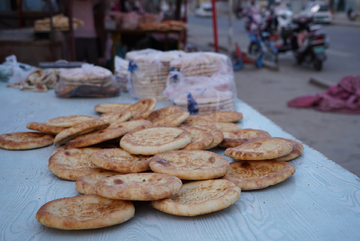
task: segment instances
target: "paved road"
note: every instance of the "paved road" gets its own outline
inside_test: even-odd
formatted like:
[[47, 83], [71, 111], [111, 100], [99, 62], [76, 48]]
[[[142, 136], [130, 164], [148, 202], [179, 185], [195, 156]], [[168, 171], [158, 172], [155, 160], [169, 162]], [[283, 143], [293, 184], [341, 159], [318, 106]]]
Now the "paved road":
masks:
[[[310, 66], [297, 66], [291, 53], [280, 56], [279, 61], [280, 68], [278, 72], [267, 69], [256, 69], [253, 65], [248, 65], [242, 70], [235, 73], [238, 97], [252, 106], [288, 132], [353, 173], [360, 177], [360, 137], [359, 133], [360, 127], [360, 115], [354, 115], [319, 112], [313, 109], [299, 109], [287, 107], [286, 102], [295, 97], [308, 94], [314, 95], [325, 90], [309, 83], [310, 76], [320, 78], [330, 84], [335, 84], [344, 76], [350, 74], [360, 74], [360, 49], [358, 45], [360, 34], [359, 28], [328, 25], [323, 27], [330, 37], [331, 43], [330, 47], [327, 51], [328, 59], [324, 64], [323, 71], [317, 72]], [[211, 19], [198, 19], [189, 15], [189, 42], [197, 45], [202, 50], [213, 50], [206, 44], [213, 41]], [[242, 49], [246, 49], [248, 42], [241, 20], [234, 20], [234, 38], [239, 44]], [[219, 16], [218, 20], [220, 45], [227, 46], [227, 18]]]

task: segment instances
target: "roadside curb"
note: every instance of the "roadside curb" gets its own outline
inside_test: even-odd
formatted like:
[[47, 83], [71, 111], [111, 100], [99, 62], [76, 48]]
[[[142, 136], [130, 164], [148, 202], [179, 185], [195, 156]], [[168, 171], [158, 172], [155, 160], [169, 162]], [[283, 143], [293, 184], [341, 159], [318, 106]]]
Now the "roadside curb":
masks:
[[360, 27], [360, 22], [352, 22], [348, 21], [350, 22], [340, 21], [333, 21], [332, 24], [335, 25], [340, 26], [355, 27]]

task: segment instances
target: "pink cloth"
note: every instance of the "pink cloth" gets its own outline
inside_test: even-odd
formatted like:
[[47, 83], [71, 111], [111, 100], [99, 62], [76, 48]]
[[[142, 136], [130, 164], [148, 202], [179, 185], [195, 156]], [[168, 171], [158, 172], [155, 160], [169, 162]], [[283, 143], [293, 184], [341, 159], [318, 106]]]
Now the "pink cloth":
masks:
[[342, 78], [338, 84], [330, 86], [325, 92], [318, 94], [314, 96], [307, 95], [298, 97], [287, 102], [288, 106], [293, 107], [310, 107], [314, 106], [317, 110], [324, 111], [346, 113], [356, 114], [360, 114], [360, 76], [354, 76], [350, 75]]

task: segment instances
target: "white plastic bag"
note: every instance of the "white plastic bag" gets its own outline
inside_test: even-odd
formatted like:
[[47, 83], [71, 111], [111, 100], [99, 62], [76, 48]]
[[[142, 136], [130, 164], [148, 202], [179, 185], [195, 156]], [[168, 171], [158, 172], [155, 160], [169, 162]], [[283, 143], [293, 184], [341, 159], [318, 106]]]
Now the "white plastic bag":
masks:
[[25, 81], [27, 77], [32, 71], [36, 69], [37, 68], [26, 64], [25, 64], [17, 62], [17, 59], [15, 55], [11, 55], [11, 56], [6, 57], [6, 61], [2, 64], [0, 70], [2, 78], [0, 78], [4, 81], [8, 81], [10, 84], [14, 84], [18, 82]]
[[202, 52], [203, 53], [189, 53], [182, 58], [176, 59], [170, 62], [170, 71], [167, 80], [167, 86], [163, 93], [166, 97], [174, 102], [174, 104], [190, 112], [191, 115], [206, 114], [219, 111], [232, 111], [236, 110], [235, 102], [236, 94], [236, 89], [232, 67], [230, 60], [227, 56], [222, 54]]

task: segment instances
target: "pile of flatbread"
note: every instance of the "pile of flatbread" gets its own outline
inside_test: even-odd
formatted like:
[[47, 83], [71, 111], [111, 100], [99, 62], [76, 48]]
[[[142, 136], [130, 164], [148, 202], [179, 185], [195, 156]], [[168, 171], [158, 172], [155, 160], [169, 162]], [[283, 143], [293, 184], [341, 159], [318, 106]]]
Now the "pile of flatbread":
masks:
[[83, 64], [81, 68], [74, 68], [62, 70], [60, 74], [60, 78], [59, 82], [56, 87], [55, 92], [58, 97], [66, 97], [64, 98], [73, 97], [109, 97], [118, 96], [120, 91], [119, 85], [110, 71], [102, 67], [88, 64]]
[[[301, 154], [303, 147], [298, 141], [275, 137], [271, 137], [269, 133], [263, 130], [245, 129], [234, 123], [244, 118], [241, 112], [215, 112], [211, 114], [190, 117], [188, 112], [176, 106], [169, 106], [155, 111], [156, 101], [153, 97], [132, 104], [114, 103], [97, 104], [94, 108], [101, 115], [97, 117], [78, 115], [57, 117], [41, 123], [33, 122], [28, 124], [27, 128], [38, 132], [9, 133], [0, 135], [0, 147], [10, 150], [20, 150], [37, 148], [53, 144], [58, 146], [49, 158], [48, 169], [60, 179], [75, 181], [75, 189], [83, 195], [53, 200], [45, 204], [38, 210], [36, 217], [39, 222], [46, 226], [59, 229], [94, 229], [122, 223], [132, 218], [136, 212], [132, 201], [151, 201], [152, 207], [165, 213], [181, 216], [196, 216], [222, 210], [234, 204], [240, 197], [241, 190], [254, 190], [274, 185], [287, 179], [295, 172], [295, 167], [286, 161], [292, 160]], [[231, 163], [222, 156], [209, 150], [218, 146], [227, 148], [224, 153], [235, 161]]]
[[168, 51], [164, 52], [160, 51], [148, 52], [129, 52], [126, 57], [126, 59], [129, 59], [129, 81], [130, 87], [129, 91], [134, 97], [142, 99], [147, 98], [154, 98], [158, 100], [168, 100], [162, 93], [166, 87], [167, 79], [168, 74], [170, 69], [169, 65], [170, 61], [181, 57], [185, 55], [185, 52], [181, 51], [173, 50], [175, 51]]
[[213, 112], [228, 111], [235, 111], [236, 108], [235, 103], [236, 90], [233, 73], [230, 61], [228, 57], [222, 54], [207, 52], [199, 53], [188, 53], [181, 58], [175, 59], [170, 62], [170, 70], [167, 82], [167, 86], [163, 94], [174, 102], [174, 104], [185, 110], [189, 111], [191, 115], [208, 114]]
[[[63, 15], [64, 14], [58, 14], [52, 17], [52, 22], [54, 30], [63, 31], [68, 31], [69, 29], [69, 19], [68, 17]], [[43, 18], [45, 19], [40, 19], [35, 21], [34, 28], [35, 31], [50, 31], [50, 18]], [[84, 21], [76, 18], [73, 18], [73, 29], [75, 30], [80, 27], [84, 25]]]

